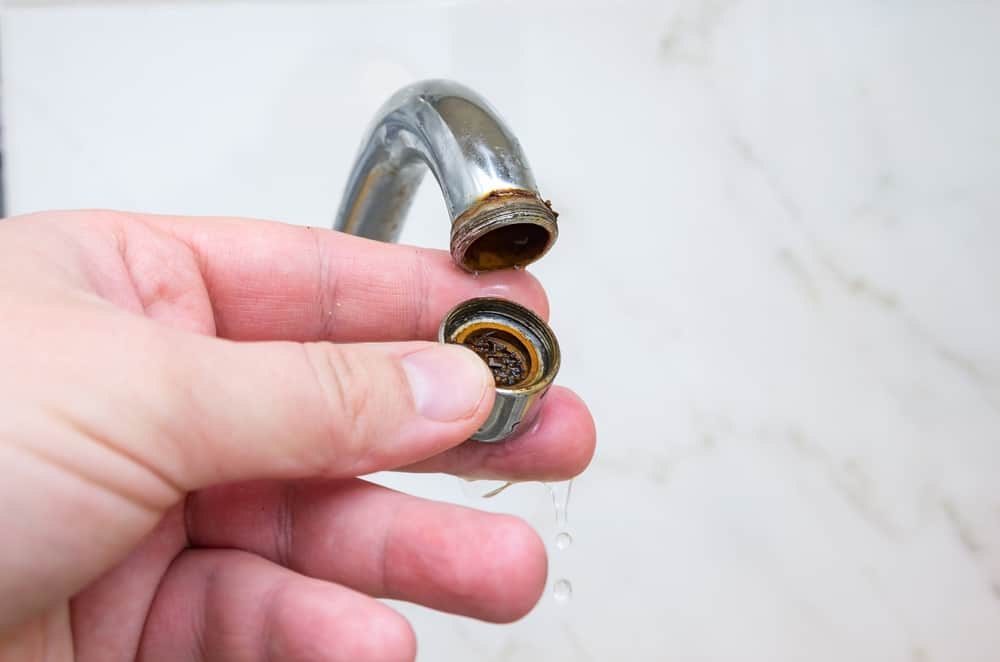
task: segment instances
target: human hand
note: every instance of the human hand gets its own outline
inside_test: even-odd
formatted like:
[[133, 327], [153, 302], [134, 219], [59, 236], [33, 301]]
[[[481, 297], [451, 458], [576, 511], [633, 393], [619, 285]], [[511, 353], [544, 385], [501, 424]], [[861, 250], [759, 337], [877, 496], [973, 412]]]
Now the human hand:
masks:
[[499, 444], [464, 443], [492, 406], [492, 380], [486, 366], [468, 349], [427, 343], [447, 309], [472, 296], [503, 296], [547, 314], [545, 295], [533, 277], [518, 270], [470, 278], [442, 252], [373, 242], [332, 232], [250, 220], [156, 217], [107, 212], [52, 212], [0, 221], [0, 575], [0, 660], [406, 660], [415, 656], [414, 634], [404, 618], [370, 596], [395, 598], [490, 621], [511, 621], [528, 612], [543, 591], [546, 569], [544, 546], [530, 527], [516, 518], [418, 499], [355, 478], [379, 470], [439, 471], [470, 477], [542, 480], [566, 479], [584, 470], [594, 450], [594, 425], [583, 403], [567, 389], [552, 388], [536, 424], [516, 438]]

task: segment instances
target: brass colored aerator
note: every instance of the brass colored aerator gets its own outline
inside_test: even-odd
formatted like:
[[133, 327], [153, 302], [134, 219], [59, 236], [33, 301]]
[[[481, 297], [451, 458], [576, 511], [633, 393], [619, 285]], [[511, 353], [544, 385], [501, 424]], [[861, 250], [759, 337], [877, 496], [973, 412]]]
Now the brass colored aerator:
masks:
[[545, 322], [529, 309], [507, 300], [496, 298], [475, 298], [459, 304], [446, 315], [439, 328], [439, 341], [465, 345], [478, 354], [492, 371], [496, 387], [494, 406], [487, 420], [471, 439], [486, 442], [501, 441], [512, 435], [521, 425], [530, 425], [536, 416], [540, 402], [559, 370], [560, 352], [555, 335]]

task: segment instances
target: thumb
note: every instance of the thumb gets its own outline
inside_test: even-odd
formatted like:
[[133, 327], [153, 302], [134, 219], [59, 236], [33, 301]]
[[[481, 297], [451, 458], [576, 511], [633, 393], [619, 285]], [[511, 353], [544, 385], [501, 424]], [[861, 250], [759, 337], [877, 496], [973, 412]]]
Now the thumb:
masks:
[[423, 342], [372, 344], [350, 344], [273, 342], [241, 343], [183, 333], [183, 351], [172, 351], [163, 366], [169, 415], [162, 419], [159, 467], [177, 485], [189, 490], [217, 483], [251, 479], [359, 475], [392, 468], [426, 458], [468, 439], [487, 417], [493, 402], [493, 378], [487, 366], [467, 347]]

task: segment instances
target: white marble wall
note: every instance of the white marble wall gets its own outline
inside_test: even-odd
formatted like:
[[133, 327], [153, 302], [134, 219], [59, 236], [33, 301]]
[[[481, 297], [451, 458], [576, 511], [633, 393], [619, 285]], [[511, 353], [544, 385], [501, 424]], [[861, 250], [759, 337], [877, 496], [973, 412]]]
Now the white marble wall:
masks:
[[[534, 271], [547, 283], [565, 356], [562, 380], [587, 396], [597, 417], [601, 445], [592, 467], [575, 485], [570, 514], [575, 546], [552, 555], [552, 574], [572, 578], [576, 593], [566, 607], [549, 599], [513, 626], [491, 626], [403, 606], [418, 628], [422, 661], [613, 660], [954, 662], [1000, 660], [1000, 240], [1000, 4], [983, 2], [752, 2], [705, 0], [650, 3], [255, 3], [11, 8], [2, 16], [4, 154], [11, 213], [54, 207], [107, 206], [166, 212], [243, 214], [317, 225], [330, 219], [354, 150], [372, 110], [399, 84], [429, 76], [455, 77], [485, 92], [519, 132], [544, 190], [562, 213], [560, 243]], [[405, 240], [444, 247], [447, 237], [440, 198], [429, 185], [422, 191]], [[553, 515], [540, 485], [523, 485], [482, 506], [524, 514], [550, 537]], [[384, 479], [421, 493], [468, 502], [456, 480], [429, 476]]]

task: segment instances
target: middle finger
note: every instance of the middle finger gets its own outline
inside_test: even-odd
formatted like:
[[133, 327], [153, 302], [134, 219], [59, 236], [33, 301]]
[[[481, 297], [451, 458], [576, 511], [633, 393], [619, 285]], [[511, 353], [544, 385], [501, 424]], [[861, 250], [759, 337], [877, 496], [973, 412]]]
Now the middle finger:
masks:
[[268, 481], [216, 487], [190, 495], [186, 505], [188, 537], [195, 546], [236, 548], [261, 555], [302, 574], [342, 584], [373, 596], [405, 600], [437, 609], [495, 622], [508, 622], [521, 617], [533, 607], [544, 589], [547, 561], [543, 543], [529, 525], [516, 517], [489, 513], [413, 497], [357, 479], [337, 481]]

